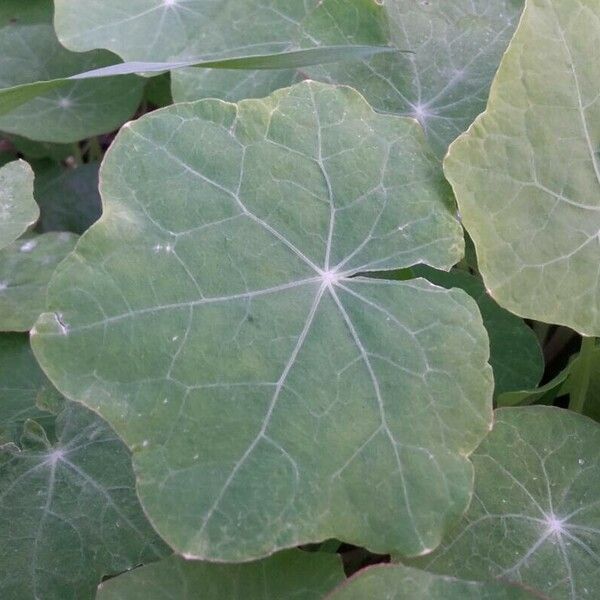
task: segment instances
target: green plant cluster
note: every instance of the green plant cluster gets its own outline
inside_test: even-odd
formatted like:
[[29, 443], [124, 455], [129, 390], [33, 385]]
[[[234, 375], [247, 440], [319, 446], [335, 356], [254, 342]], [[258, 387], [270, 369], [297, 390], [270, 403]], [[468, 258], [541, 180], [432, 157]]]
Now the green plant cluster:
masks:
[[442, 600], [590, 599], [600, 598], [600, 269], [600, 2], [596, 0], [62, 0], [3, 0], [0, 4], [0, 598], [8, 600], [159, 600], [191, 598], [222, 600]]

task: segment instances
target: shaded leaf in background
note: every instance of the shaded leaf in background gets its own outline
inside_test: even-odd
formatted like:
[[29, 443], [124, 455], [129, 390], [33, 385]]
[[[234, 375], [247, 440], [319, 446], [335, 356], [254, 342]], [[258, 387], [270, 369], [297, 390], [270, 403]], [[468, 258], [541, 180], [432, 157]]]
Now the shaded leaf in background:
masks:
[[80, 165], [76, 169], [66, 168], [50, 161], [42, 161], [34, 164], [35, 176], [34, 192], [36, 200], [40, 208], [40, 217], [37, 228], [40, 232], [59, 231], [68, 231], [82, 235], [100, 216], [102, 212], [101, 202], [98, 187], [98, 175], [99, 163], [88, 163]]
[[[0, 252], [12, 243], [37, 221], [39, 214], [39, 208], [34, 199], [33, 191], [34, 181], [34, 174], [30, 166], [25, 161], [19, 160], [7, 164], [0, 168]], [[3, 288], [0, 283], [0, 293]]]
[[326, 600], [531, 600], [539, 597], [515, 586], [497, 582], [475, 582], [443, 576], [400, 565], [379, 565], [364, 569], [355, 575], [328, 596]]
[[597, 491], [600, 485], [600, 426], [586, 417], [555, 407], [536, 406], [532, 407], [498, 409], [495, 414], [494, 429], [472, 456], [475, 467], [475, 493], [473, 501], [461, 525], [453, 531], [435, 553], [417, 562], [428, 570], [466, 578], [485, 579], [496, 577], [529, 585], [555, 600], [596, 599], [600, 594], [600, 504]]
[[7, 442], [18, 442], [24, 422], [28, 419], [35, 419], [51, 431], [55, 417], [37, 407], [38, 402], [43, 405], [52, 404], [52, 397], [59, 395], [38, 366], [32, 353], [27, 335], [1, 333], [0, 338], [0, 445]]
[[147, 103], [157, 108], [163, 107], [173, 103], [173, 100], [171, 92], [171, 78], [170, 73], [164, 73], [164, 74], [150, 78], [146, 85], [144, 93], [144, 98]]
[[376, 110], [413, 117], [421, 123], [437, 155], [443, 156], [450, 142], [467, 129], [473, 120], [485, 107], [490, 85], [502, 56], [514, 31], [523, 6], [522, 0], [387, 0], [380, 2], [373, 0], [323, 0], [302, 24], [305, 45], [343, 43], [390, 44], [398, 48], [412, 50], [415, 54], [392, 54], [350, 64], [329, 65], [307, 69], [308, 74], [317, 79], [350, 85], [362, 93]]
[[[72, 82], [56, 90], [52, 90], [14, 110], [8, 115], [0, 116], [0, 130], [37, 140], [51, 142], [72, 142], [117, 128], [133, 114], [141, 99], [144, 83], [142, 79], [131, 76], [92, 81]], [[63, 77], [116, 62], [116, 56], [103, 50], [83, 54], [71, 52], [62, 47], [58, 41], [52, 25], [53, 3], [48, 0], [3, 0], [0, 5], [0, 88], [7, 88], [36, 81]]]
[[45, 310], [47, 286], [55, 268], [72, 250], [77, 240], [77, 235], [63, 232], [61, 233], [49, 233], [21, 238], [0, 251], [0, 331], [29, 331], [37, 318]]
[[493, 369], [495, 382], [495, 395], [532, 387], [538, 384], [544, 371], [544, 359], [537, 339], [531, 328], [520, 318], [510, 313], [498, 305], [486, 292], [481, 280], [463, 271], [454, 270], [450, 272], [437, 271], [427, 267], [418, 267], [411, 269], [415, 275], [424, 277], [434, 284], [447, 288], [456, 287], [461, 288], [474, 298], [478, 304], [490, 341], [490, 363]]
[[368, 270], [400, 268], [423, 262], [445, 269], [461, 259], [463, 240], [438, 163], [426, 148], [421, 128], [414, 120], [376, 114], [354, 90], [312, 82], [282, 90], [265, 99], [229, 104], [216, 100], [177, 105], [149, 114], [123, 129], [104, 159], [101, 176], [105, 212], [54, 276], [47, 313], [37, 322], [33, 350], [52, 380], [67, 397], [82, 401], [107, 418], [133, 450], [140, 498], [154, 526], [177, 550], [190, 556], [233, 561], [260, 557], [285, 547], [335, 537], [381, 552], [391, 550], [414, 555], [436, 546], [446, 528], [462, 514], [471, 496], [472, 468], [467, 457], [490, 428], [492, 384], [487, 338], [475, 302], [461, 290], [444, 290], [421, 280], [402, 282], [349, 277]]
[[600, 126], [600, 61], [592, 59], [600, 45], [600, 2], [585, 0], [530, 0], [527, 4], [523, 18], [495, 79], [487, 109], [464, 136], [452, 146], [445, 161], [445, 171], [454, 188], [464, 224], [476, 245], [480, 271], [493, 298], [511, 312], [543, 322], [566, 325], [585, 335], [600, 335], [600, 233]]
[[10, 445], [0, 449], [0, 594], [3, 599], [43, 598], [47, 600], [91, 599], [98, 584], [104, 575], [115, 574], [168, 554], [168, 550], [148, 525], [135, 494], [129, 453], [124, 445], [100, 418], [76, 403], [69, 403], [56, 419], [57, 443], [44, 449], [44, 431], [33, 421], [28, 422], [29, 437], [21, 450]]
[[29, 162], [38, 159], [50, 159], [54, 161], [59, 162], [64, 160], [73, 154], [74, 144], [58, 144], [47, 142], [34, 141], [20, 136], [10, 135], [8, 139], [16, 151], [24, 155]]
[[295, 550], [281, 552], [260, 561], [240, 564], [220, 564], [189, 561], [177, 556], [172, 556], [161, 561], [119, 576], [100, 585], [96, 600], [189, 600], [201, 598], [207, 600], [319, 600], [345, 578], [340, 559], [336, 554], [312, 553]]

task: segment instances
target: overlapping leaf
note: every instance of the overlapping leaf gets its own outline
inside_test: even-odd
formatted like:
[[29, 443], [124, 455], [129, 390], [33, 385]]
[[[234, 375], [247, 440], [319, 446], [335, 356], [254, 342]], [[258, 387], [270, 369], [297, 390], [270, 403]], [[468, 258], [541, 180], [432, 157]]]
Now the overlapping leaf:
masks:
[[523, 589], [498, 582], [476, 582], [437, 575], [416, 569], [399, 565], [387, 565], [368, 568], [363, 570], [343, 584], [333, 593], [326, 600], [494, 600], [524, 600], [538, 598]]
[[600, 162], [598, 155], [600, 140], [600, 62], [593, 59], [600, 44], [600, 6], [597, 1], [575, 0], [531, 0], [527, 4], [520, 26], [503, 60], [492, 90], [487, 110], [467, 133], [453, 145], [445, 162], [445, 171], [454, 188], [464, 223], [476, 246], [482, 275], [491, 294], [500, 304], [517, 314], [545, 322], [565, 324], [587, 335], [600, 335], [600, 244]]
[[34, 199], [33, 192], [34, 175], [30, 166], [25, 161], [14, 161], [0, 167], [0, 251], [13, 242], [31, 226], [36, 222], [39, 216], [39, 208]]
[[[119, 0], [106, 0], [100, 3], [89, 0], [55, 0], [56, 12], [55, 22], [59, 38], [69, 48], [79, 51], [97, 48], [107, 48], [117, 53], [125, 60], [161, 60], [184, 59], [219, 52], [243, 53], [280, 51], [292, 47], [299, 23], [318, 2], [314, 0], [230, 0], [216, 3], [210, 0], [193, 0], [166, 2], [159, 0], [138, 0], [125, 5]], [[172, 76], [176, 100], [218, 97], [234, 100], [257, 96], [265, 96], [275, 89], [290, 85], [296, 76], [295, 71], [234, 73], [219, 71], [198, 71], [194, 69], [186, 73], [178, 73]], [[203, 91], [196, 95], [198, 87]]]
[[105, 212], [55, 274], [49, 295], [49, 312], [38, 321], [32, 338], [36, 355], [58, 389], [104, 415], [133, 450], [141, 500], [155, 527], [173, 547], [189, 556], [231, 560], [250, 559], [305, 542], [337, 537], [378, 550], [417, 554], [436, 546], [444, 529], [462, 513], [470, 498], [472, 469], [467, 457], [490, 427], [492, 386], [487, 337], [474, 301], [461, 291], [440, 289], [422, 280], [401, 282], [352, 277], [366, 270], [398, 268], [421, 262], [448, 269], [461, 256], [463, 242], [436, 159], [425, 149], [422, 131], [413, 120], [375, 114], [357, 93], [347, 88], [307, 82], [265, 98], [233, 105], [214, 100], [173, 106], [145, 117], [123, 130], [106, 157], [101, 176]]
[[295, 550], [281, 552], [257, 562], [227, 565], [190, 561], [174, 556], [110, 580], [100, 585], [97, 596], [97, 600], [190, 600], [198, 598], [205, 600], [275, 600], [291, 599], [298, 600], [319, 600], [345, 578], [338, 555], [319, 553], [309, 553]]
[[504, 51], [515, 29], [523, 4], [522, 0], [433, 0], [423, 2], [412, 0], [386, 0], [382, 3], [371, 0], [355, 0], [350, 10], [348, 0], [324, 0], [303, 22], [304, 44], [341, 43], [350, 39], [355, 43], [374, 43], [383, 40], [398, 48], [412, 50], [414, 54], [397, 54], [344, 65], [333, 65], [307, 70], [311, 75], [322, 80], [351, 85], [361, 92], [377, 110], [414, 117], [422, 124], [436, 153], [442, 157], [450, 142], [466, 129], [485, 106], [490, 85]]
[[501, 578], [505, 580], [521, 582], [537, 589], [550, 598], [570, 600], [599, 597], [600, 505], [597, 492], [600, 479], [600, 426], [586, 417], [556, 407], [534, 407], [498, 409], [496, 415], [494, 429], [472, 456], [475, 466], [475, 496], [463, 522], [446, 540], [438, 551], [420, 561], [429, 570], [475, 579]]
[[51, 429], [54, 417], [38, 408], [38, 403], [44, 405], [51, 403], [59, 395], [38, 366], [31, 351], [28, 336], [21, 334], [10, 334], [2, 333], [0, 337], [0, 445], [9, 442], [17, 442], [21, 434], [23, 425], [28, 419], [34, 419]]
[[[38, 140], [54, 142], [70, 142], [117, 128], [132, 115], [140, 101], [143, 89], [143, 80], [132, 77], [119, 77], [95, 81], [73, 82], [56, 89], [50, 89], [40, 97], [27, 102], [6, 116], [0, 109], [0, 130]], [[51, 0], [3, 0], [0, 4], [0, 88], [10, 88], [21, 84], [63, 77], [116, 62], [116, 56], [104, 51], [96, 51], [84, 54], [71, 52], [62, 47], [58, 41], [52, 25], [53, 6]]]
[[448, 273], [425, 267], [413, 268], [414, 274], [424, 277], [433, 283], [448, 288], [457, 287], [463, 289], [477, 301], [490, 341], [490, 363], [493, 369], [495, 384], [495, 396], [536, 386], [540, 381], [544, 368], [544, 361], [538, 341], [532, 329], [525, 324], [523, 320], [505, 310], [489, 297], [482, 282], [477, 278], [464, 271], [454, 270]]
[[105, 423], [86, 409], [74, 403], [69, 403], [57, 419], [57, 442], [50, 445], [43, 429], [33, 421], [28, 421], [22, 450], [10, 445], [0, 449], [0, 594], [6, 599], [39, 598], [56, 600], [92, 598], [95, 588], [104, 575], [115, 574], [141, 563], [157, 559], [166, 553], [166, 549], [145, 520], [135, 494], [129, 452]]
[[61, 233], [49, 233], [21, 238], [0, 251], [0, 331], [28, 331], [45, 308], [47, 287], [55, 268], [73, 248], [77, 240], [77, 235], [63, 232]]

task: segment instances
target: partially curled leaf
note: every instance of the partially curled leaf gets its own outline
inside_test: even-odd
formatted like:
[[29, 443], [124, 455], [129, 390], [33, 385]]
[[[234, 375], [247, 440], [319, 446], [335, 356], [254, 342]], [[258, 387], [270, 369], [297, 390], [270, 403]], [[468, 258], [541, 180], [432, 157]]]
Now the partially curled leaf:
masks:
[[68, 598], [90, 598], [103, 576], [118, 573], [140, 563], [157, 559], [168, 552], [146, 521], [135, 495], [129, 452], [104, 421], [86, 409], [74, 403], [68, 403], [56, 421], [57, 441], [51, 444], [40, 425], [32, 421], [27, 423], [22, 450], [10, 445], [0, 449], [0, 596], [7, 599], [42, 598], [49, 600], [64, 600]]
[[25, 161], [19, 160], [7, 164], [0, 168], [0, 250], [6, 247], [19, 237], [31, 226], [36, 222], [39, 216], [39, 208], [34, 199], [33, 191], [34, 175], [32, 169]]
[[400, 565], [383, 565], [363, 569], [328, 596], [326, 600], [522, 600], [530, 600], [538, 597], [531, 594], [524, 589], [499, 582], [484, 582], [472, 581], [439, 575]]
[[186, 560], [176, 556], [172, 556], [159, 562], [145, 566], [102, 583], [98, 588], [97, 600], [180, 600], [184, 598], [201, 598], [205, 600], [322, 600], [323, 596], [345, 578], [339, 556], [332, 554], [303, 552], [299, 550], [289, 550], [260, 561], [240, 564], [218, 564]]
[[100, 174], [104, 213], [57, 270], [49, 291], [48, 313], [39, 318], [32, 340], [36, 355], [58, 389], [103, 414], [133, 450], [140, 498], [153, 524], [170, 545], [187, 556], [233, 561], [257, 558], [283, 548], [333, 537], [375, 549], [415, 555], [436, 547], [446, 527], [460, 516], [469, 502], [473, 470], [467, 458], [490, 428], [492, 383], [487, 338], [475, 302], [462, 291], [441, 289], [422, 280], [403, 282], [360, 278], [360, 272], [425, 263], [447, 269], [461, 257], [464, 241], [436, 160], [426, 149], [421, 128], [414, 120], [376, 114], [354, 90], [311, 82], [282, 90], [267, 98], [231, 104], [216, 100], [177, 105], [150, 114], [123, 129], [107, 154]]
[[494, 429], [472, 456], [475, 467], [475, 493], [473, 501], [461, 525], [450, 534], [438, 551], [418, 561], [429, 570], [456, 576], [477, 579], [499, 578], [529, 585], [555, 600], [595, 599], [600, 596], [600, 504], [597, 493], [600, 483], [600, 426], [591, 420], [573, 412], [551, 407], [500, 408], [496, 412]]

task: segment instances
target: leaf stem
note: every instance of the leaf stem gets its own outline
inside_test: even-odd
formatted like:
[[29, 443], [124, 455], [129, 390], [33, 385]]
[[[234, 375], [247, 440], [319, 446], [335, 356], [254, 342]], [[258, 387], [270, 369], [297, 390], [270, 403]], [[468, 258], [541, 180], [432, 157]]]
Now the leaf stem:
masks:
[[583, 412], [589, 386], [593, 361], [593, 357], [596, 344], [596, 337], [582, 337], [581, 349], [577, 359], [578, 363], [575, 375], [576, 379], [576, 383], [570, 396], [569, 409], [579, 413]]

